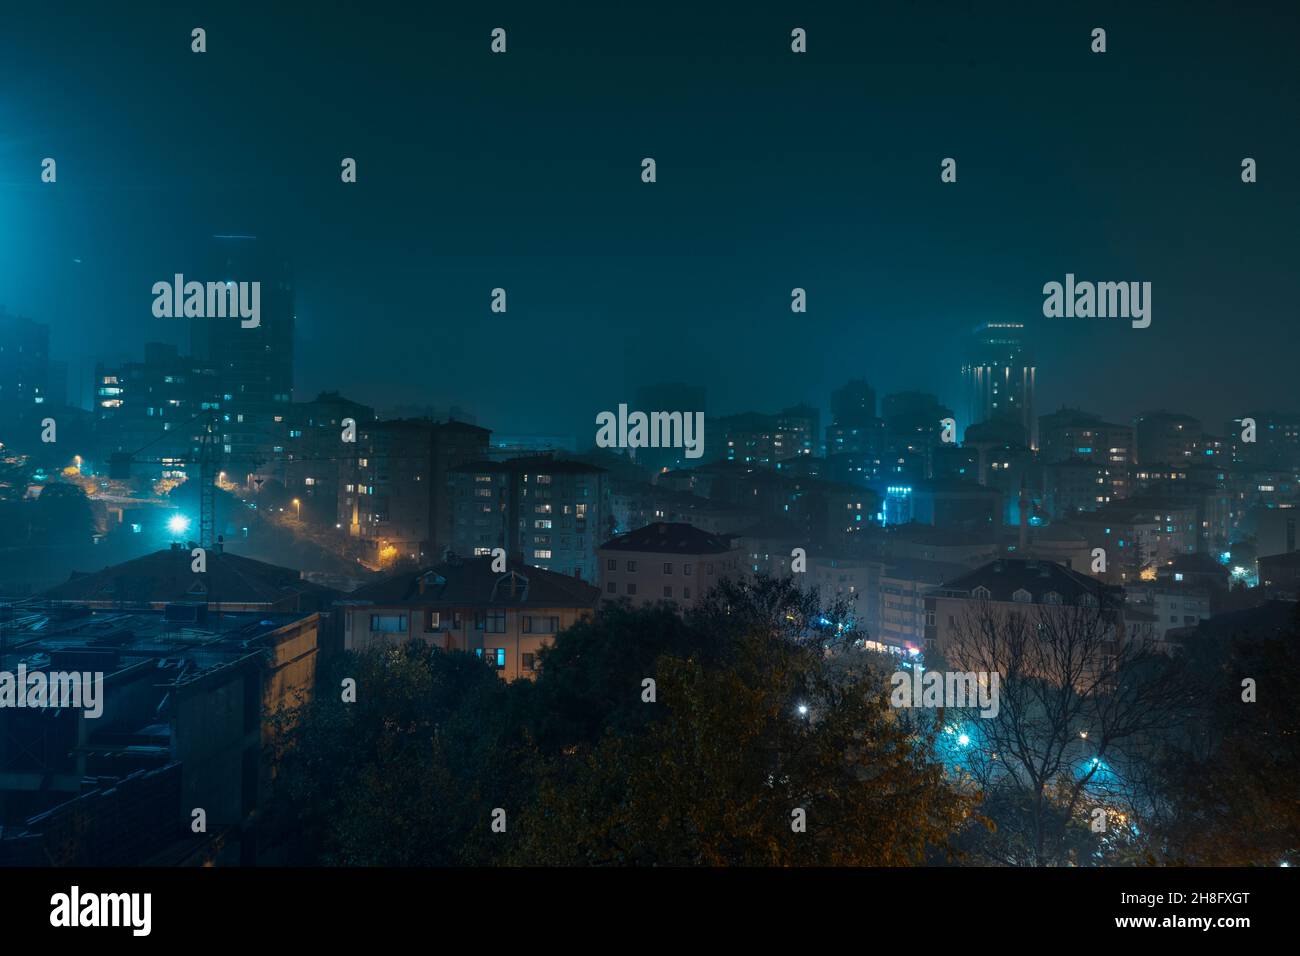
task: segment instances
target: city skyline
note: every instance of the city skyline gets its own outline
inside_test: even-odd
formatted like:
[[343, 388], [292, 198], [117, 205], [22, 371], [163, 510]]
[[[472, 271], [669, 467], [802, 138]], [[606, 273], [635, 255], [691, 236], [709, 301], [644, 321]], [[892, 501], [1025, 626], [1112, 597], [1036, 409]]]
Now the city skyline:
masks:
[[[273, 930], [423, 930], [458, 893], [504, 869], [572, 890], [575, 869], [617, 887], [619, 870], [853, 869], [853, 887], [1012, 911], [1013, 939], [1059, 932], [1064, 899], [1076, 930], [1266, 926], [1300, 848], [1300, 391], [1296, 390], [1300, 184], [1289, 169], [1300, 142], [1299, 8], [1099, 1], [1004, 12], [963, 0], [799, 7], [763, 0], [734, 9], [666, 3], [586, 11], [507, 1], [490, 9], [140, 0], [111, 6], [73, 1], [6, 12], [0, 32], [0, 860], [8, 930], [99, 927], [165, 938], [217, 921], [244, 942]], [[520, 912], [547, 913], [526, 887]]]

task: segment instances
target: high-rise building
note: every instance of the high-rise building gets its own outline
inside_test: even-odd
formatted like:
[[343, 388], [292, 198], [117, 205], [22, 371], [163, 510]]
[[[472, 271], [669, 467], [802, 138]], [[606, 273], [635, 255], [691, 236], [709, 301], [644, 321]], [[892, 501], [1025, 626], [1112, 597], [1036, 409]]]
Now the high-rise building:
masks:
[[836, 425], [849, 426], [866, 426], [876, 418], [876, 391], [863, 379], [854, 379], [832, 392], [831, 397], [832, 420]]
[[596, 549], [613, 528], [608, 479], [605, 469], [578, 461], [542, 456], [504, 461], [475, 460], [450, 469], [446, 477], [453, 507], [450, 547], [457, 553], [470, 556], [489, 554], [496, 548], [504, 548], [511, 559], [589, 581], [596, 580]]
[[1108, 423], [1098, 416], [1076, 409], [1062, 408], [1058, 411], [1039, 417], [1039, 435], [1041, 458], [1046, 462], [1058, 461], [1073, 457], [1103, 463], [1125, 469], [1133, 463], [1133, 427]]
[[373, 545], [379, 564], [405, 559], [423, 565], [438, 559], [451, 542], [453, 489], [448, 485], [452, 469], [486, 455], [491, 431], [459, 422], [440, 423], [419, 419], [359, 424], [352, 457], [341, 463], [338, 520], [352, 537], [364, 539]]
[[31, 413], [35, 406], [47, 404], [50, 372], [49, 347], [49, 327], [25, 317], [14, 316], [0, 309], [0, 424], [10, 426]]
[[832, 422], [825, 429], [825, 454], [828, 460], [828, 473], [834, 480], [862, 485], [879, 475], [882, 469], [885, 447], [885, 422], [876, 415], [876, 392], [865, 380], [855, 379], [831, 393]]
[[1038, 440], [1034, 401], [1036, 381], [1036, 369], [1024, 342], [1024, 324], [1015, 322], [990, 322], [979, 325], [968, 342], [967, 357], [962, 367], [967, 406], [967, 426], [1005, 417], [1021, 424], [1028, 435], [1031, 448], [1038, 449]]
[[[138, 465], [143, 472], [156, 475], [172, 470], [185, 471], [185, 459], [191, 456], [209, 416], [216, 415], [220, 421], [226, 416], [222, 401], [222, 388], [212, 364], [179, 354], [177, 347], [163, 343], [148, 343], [143, 361], [117, 364], [96, 364], [94, 402], [95, 454], [103, 466], [110, 462], [114, 454], [136, 455], [150, 463]], [[169, 466], [165, 459], [176, 459]]]
[[352, 446], [344, 441], [345, 421], [351, 420], [360, 432], [376, 420], [373, 408], [348, 399], [337, 392], [323, 392], [311, 401], [291, 403], [276, 428], [278, 445], [284, 451], [271, 458], [259, 471], [255, 478], [278, 481], [300, 503], [296, 513], [300, 521], [331, 527], [343, 525], [338, 514], [340, 476], [349, 474], [353, 466]]
[[882, 472], [893, 481], [902, 480], [919, 481], [931, 476], [933, 472], [933, 451], [941, 443], [942, 419], [952, 417], [952, 410], [941, 404], [934, 394], [910, 391], [887, 395], [882, 404], [882, 414], [885, 424], [885, 459]]
[[1135, 420], [1134, 443], [1137, 464], [1148, 466], [1160, 464], [1169, 465], [1191, 464], [1196, 462], [1203, 430], [1201, 421], [1189, 415], [1160, 411], [1144, 413]]
[[223, 421], [221, 449], [226, 473], [239, 481], [285, 449], [276, 441], [277, 425], [282, 424], [293, 393], [294, 348], [294, 283], [288, 262], [254, 236], [215, 236], [199, 281], [260, 283], [258, 325], [246, 328], [240, 318], [191, 318], [191, 344], [194, 355], [215, 367], [230, 420]]
[[[1284, 412], [1260, 410], [1250, 412], [1227, 423], [1225, 431], [1235, 461], [1251, 464], [1295, 469], [1300, 468], [1300, 415]], [[1246, 418], [1254, 423], [1254, 440], [1249, 442], [1242, 440], [1247, 431]], [[1212, 458], [1211, 449], [1204, 446], [1205, 458]]]
[[1106, 490], [1099, 493], [1106, 500], [1124, 498], [1131, 492], [1129, 470], [1134, 463], [1134, 432], [1131, 426], [1107, 423], [1098, 416], [1076, 409], [1062, 408], [1039, 418], [1040, 459], [1046, 464], [1077, 460], [1104, 466]]
[[774, 467], [778, 462], [801, 455], [814, 455], [818, 442], [819, 414], [809, 406], [795, 406], [775, 415], [751, 412], [706, 420], [705, 460], [710, 461], [733, 461], [751, 465]]

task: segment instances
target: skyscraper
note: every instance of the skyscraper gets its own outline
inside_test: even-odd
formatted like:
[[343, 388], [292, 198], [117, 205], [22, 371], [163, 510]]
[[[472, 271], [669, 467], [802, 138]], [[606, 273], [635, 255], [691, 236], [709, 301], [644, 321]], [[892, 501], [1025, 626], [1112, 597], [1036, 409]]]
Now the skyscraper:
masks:
[[274, 442], [292, 397], [294, 349], [294, 287], [289, 263], [253, 236], [214, 236], [210, 254], [198, 281], [260, 282], [260, 307], [257, 326], [246, 328], [238, 318], [191, 318], [191, 339], [193, 355], [214, 367], [222, 389], [223, 409], [221, 452], [225, 456], [227, 473], [233, 478], [256, 471], [262, 461], [285, 450]]
[[1038, 448], [1038, 424], [1034, 411], [1036, 369], [1024, 343], [1024, 324], [1015, 322], [987, 322], [976, 328], [968, 344], [967, 355], [962, 367], [968, 426], [998, 419], [1008, 419], [1023, 425], [1032, 449]]

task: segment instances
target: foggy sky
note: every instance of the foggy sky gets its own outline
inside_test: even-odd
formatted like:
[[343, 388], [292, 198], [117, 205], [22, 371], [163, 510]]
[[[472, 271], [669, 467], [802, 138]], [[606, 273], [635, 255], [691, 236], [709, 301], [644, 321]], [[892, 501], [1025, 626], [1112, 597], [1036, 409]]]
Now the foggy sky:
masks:
[[[585, 14], [548, 4], [495, 4], [485, 12], [388, 10], [372, 4], [256, 5], [125, 4], [113, 10], [69, 3], [4, 13], [0, 31], [0, 304], [52, 326], [52, 352], [87, 384], [96, 358], [138, 359], [150, 339], [188, 345], [184, 321], [153, 318], [151, 284], [184, 268], [213, 233], [250, 233], [278, 243], [295, 261], [298, 323], [296, 398], [330, 388], [374, 405], [461, 404], [494, 430], [594, 434], [594, 414], [632, 399], [637, 384], [682, 379], [707, 385], [710, 413], [828, 403], [829, 390], [860, 375], [884, 392], [922, 387], [960, 410], [961, 336], [982, 320], [1028, 321], [1037, 358], [1040, 414], [1068, 402], [1120, 420], [1159, 406], [1204, 416], [1211, 432], [1247, 408], [1294, 407], [1299, 188], [1294, 174], [1300, 101], [1294, 4], [1038, 4], [1006, 12], [978, 4], [893, 3], [877, 5], [736, 4], [726, 11], [671, 4], [620, 5]], [[1043, 319], [1041, 286], [1070, 272], [1083, 280], [1152, 282], [1152, 327], [1135, 331], [1125, 320]], [[508, 29], [509, 53], [489, 54], [489, 31]], [[789, 313], [793, 286], [808, 289], [808, 315]], [[338, 181], [342, 157], [358, 159], [358, 184]], [[509, 313], [489, 312], [490, 289], [507, 288]], [[40, 160], [57, 158], [59, 183], [40, 184]], [[790, 29], [807, 28], [809, 53], [790, 53]], [[192, 27], [208, 29], [208, 54], [190, 53]], [[958, 183], [940, 184], [939, 161], [957, 158]], [[1108, 53], [1089, 52], [1092, 27], [1108, 29]], [[1240, 160], [1258, 160], [1259, 183], [1241, 184]], [[658, 183], [639, 181], [644, 156], [658, 161]]]

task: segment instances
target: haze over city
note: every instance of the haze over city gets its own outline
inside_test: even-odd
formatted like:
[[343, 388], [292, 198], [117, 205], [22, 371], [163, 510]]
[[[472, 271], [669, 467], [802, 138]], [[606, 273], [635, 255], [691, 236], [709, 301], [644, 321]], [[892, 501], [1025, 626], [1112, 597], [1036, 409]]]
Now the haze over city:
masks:
[[[296, 395], [336, 388], [377, 407], [457, 404], [510, 430], [586, 435], [596, 412], [663, 378], [708, 382], [710, 413], [742, 412], [757, 403], [827, 405], [831, 383], [866, 373], [882, 392], [921, 387], [954, 405], [961, 336], [985, 320], [1026, 321], [1033, 333], [1042, 408], [1084, 404], [1111, 418], [1172, 405], [1217, 422], [1241, 404], [1282, 406], [1290, 396], [1290, 361], [1276, 348], [1294, 321], [1297, 187], [1285, 164], [1297, 150], [1297, 84], [1283, 10], [1235, 15], [1192, 4], [1176, 31], [1157, 8], [1027, 9], [1008, 19], [960, 5], [900, 5], [883, 21], [865, 11], [817, 12], [807, 19], [815, 56], [789, 57], [787, 11], [762, 3], [742, 16], [670, 6], [649, 18], [629, 10], [591, 19], [516, 6], [513, 51], [496, 61], [461, 38], [488, 29], [471, 13], [393, 10], [380, 21], [342, 11], [326, 18], [244, 4], [203, 13], [213, 49], [191, 67], [188, 47], [165, 42], [199, 15], [180, 4], [162, 7], [123, 30], [110, 10], [86, 9], [77, 31], [35, 10], [10, 13], [0, 46], [8, 96], [0, 99], [1, 299], [10, 311], [58, 323], [54, 351], [78, 373], [72, 397], [87, 406], [95, 360], [136, 357], [146, 340], [186, 344], [187, 329], [151, 316], [149, 286], [198, 258], [209, 234], [251, 234], [279, 244], [296, 274]], [[1044, 321], [1041, 286], [1066, 275], [1153, 282], [1155, 321], [1138, 335], [1117, 323]], [[1105, 71], [1064, 39], [1091, 26], [1090, 16], [1112, 24]], [[580, 372], [583, 390], [507, 373], [542, 361]], [[45, 189], [32, 173], [34, 152], [60, 160], [60, 190]], [[1245, 154], [1261, 159], [1259, 183], [1244, 191], [1234, 171]], [[940, 188], [938, 161], [951, 155], [961, 164], [957, 188]], [[792, 322], [789, 289], [808, 289], [808, 316]], [[337, 183], [341, 156], [359, 160], [353, 189]], [[492, 287], [510, 290], [508, 314], [487, 311]], [[660, 164], [653, 190], [637, 178], [644, 155]]]
[[[520, 912], [528, 929], [575, 901], [673, 943], [718, 922], [720, 868], [756, 870], [744, 906], [777, 915], [719, 929], [742, 948], [745, 928], [808, 930], [776, 870], [800, 866], [827, 914], [881, 899], [1008, 916], [1011, 940], [1102, 930], [1284, 928], [1286, 871], [1300, 865], [1300, 402], [1296, 387], [1300, 91], [1295, 4], [1042, 4], [1006, 11], [968, 2], [571, 7], [148, 2], [25, 6], [0, 16], [0, 929], [98, 928], [170, 940], [341, 939], [425, 930], [447, 912]], [[910, 947], [958, 942], [956, 929], [877, 918], [870, 934], [908, 933]], [[629, 868], [672, 869], [649, 885], [624, 882]]]

